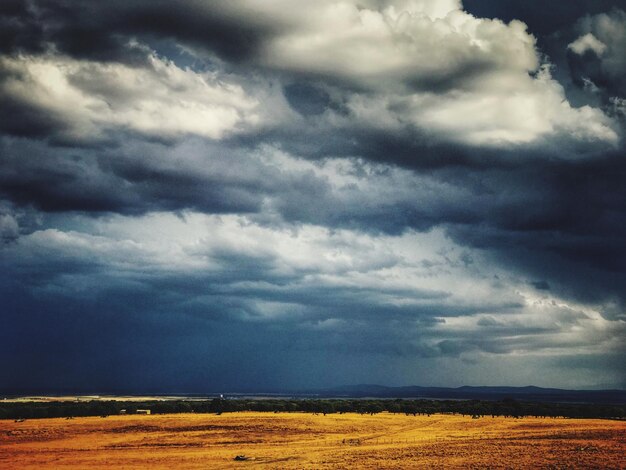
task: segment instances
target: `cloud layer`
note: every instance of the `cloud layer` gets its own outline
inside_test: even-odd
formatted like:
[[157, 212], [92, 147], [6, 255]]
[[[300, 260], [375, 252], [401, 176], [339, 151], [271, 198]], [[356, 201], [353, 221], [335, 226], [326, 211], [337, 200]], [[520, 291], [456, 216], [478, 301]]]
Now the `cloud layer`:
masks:
[[0, 379], [14, 389], [85, 388], [192, 392], [220, 389], [314, 387], [354, 382], [419, 383], [427, 385], [500, 384], [576, 387], [624, 385], [623, 346], [626, 299], [626, 205], [624, 147], [624, 12], [612, 4], [601, 10], [580, 1], [563, 15], [541, 17], [506, 2], [395, 0], [357, 2], [328, 0], [302, 5], [292, 0], [207, 2], [81, 2], [77, 6], [54, 0], [6, 1], [0, 9], [0, 106], [5, 117], [0, 124], [0, 292], [6, 329], [0, 334]]

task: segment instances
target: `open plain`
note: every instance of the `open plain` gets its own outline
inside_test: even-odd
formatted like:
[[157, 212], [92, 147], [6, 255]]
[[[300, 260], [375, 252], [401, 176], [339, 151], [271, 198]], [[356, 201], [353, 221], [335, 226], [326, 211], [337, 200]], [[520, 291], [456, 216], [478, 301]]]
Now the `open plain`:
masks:
[[626, 468], [626, 421], [484, 417], [478, 419], [456, 415], [407, 416], [403, 414], [380, 413], [375, 415], [284, 413], [239, 412], [219, 415], [202, 414], [90, 417], [84, 418], [27, 420], [22, 422], [0, 421], [0, 469], [66, 469], [70, 468], [109, 469], [165, 468], [169, 469], [258, 468], [300, 469], [305, 468], [553, 468]]

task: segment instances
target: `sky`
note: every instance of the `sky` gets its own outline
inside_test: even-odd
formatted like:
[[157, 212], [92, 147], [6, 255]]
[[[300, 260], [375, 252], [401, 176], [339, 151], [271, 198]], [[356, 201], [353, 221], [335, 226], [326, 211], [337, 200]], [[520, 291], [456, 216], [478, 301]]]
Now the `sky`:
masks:
[[616, 0], [241, 0], [219, 1], [113, 0], [2, 0], [0, 10], [0, 390], [165, 393], [296, 390], [364, 383], [435, 386], [498, 385], [574, 388], [626, 388], [626, 16], [626, 1]]

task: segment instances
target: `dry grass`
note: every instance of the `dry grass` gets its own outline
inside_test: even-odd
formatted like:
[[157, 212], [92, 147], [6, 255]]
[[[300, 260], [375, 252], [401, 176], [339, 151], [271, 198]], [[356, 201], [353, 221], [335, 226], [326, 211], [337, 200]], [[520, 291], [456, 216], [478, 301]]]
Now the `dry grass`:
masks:
[[[185, 469], [242, 468], [246, 467], [291, 469], [414, 468], [626, 468], [626, 422], [599, 420], [481, 418], [441, 415], [415, 417], [383, 413], [373, 416], [350, 414], [324, 416], [308, 414], [233, 413], [219, 416], [186, 414], [153, 416], [117, 416], [98, 418], [31, 420], [20, 423], [0, 420], [0, 468], [17, 469], [111, 468], [126, 469], [149, 468]], [[245, 454], [250, 460], [239, 462], [233, 460], [237, 454]]]

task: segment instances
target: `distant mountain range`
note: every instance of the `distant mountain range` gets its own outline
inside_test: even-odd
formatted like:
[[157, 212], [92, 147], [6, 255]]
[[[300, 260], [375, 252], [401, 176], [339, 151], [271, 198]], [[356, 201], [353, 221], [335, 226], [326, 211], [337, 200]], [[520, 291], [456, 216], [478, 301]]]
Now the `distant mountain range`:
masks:
[[534, 386], [518, 387], [474, 386], [464, 386], [456, 388], [411, 386], [397, 387], [392, 387], [370, 384], [361, 384], [338, 387], [315, 391], [317, 395], [325, 397], [350, 398], [415, 398], [438, 399], [452, 399], [501, 400], [506, 398], [518, 400], [548, 402], [578, 402], [591, 403], [622, 404], [626, 403], [626, 390], [572, 390], [549, 388], [543, 388]]
[[360, 384], [320, 389], [302, 389], [297, 391], [281, 389], [267, 390], [255, 390], [250, 388], [235, 390], [224, 389], [204, 393], [200, 392], [141, 390], [128, 389], [104, 390], [65, 389], [59, 390], [32, 390], [0, 389], [0, 400], [4, 397], [56, 397], [79, 396], [84, 399], [93, 398], [105, 400], [114, 397], [151, 397], [165, 399], [210, 399], [221, 396], [248, 398], [258, 397], [275, 398], [382, 398], [388, 399], [399, 398], [409, 399], [494, 400], [510, 399], [533, 402], [610, 404], [626, 405], [626, 390], [620, 389], [592, 390], [571, 390], [531, 386], [521, 387], [495, 386], [464, 386], [456, 388], [412, 386], [394, 387], [372, 384]]

